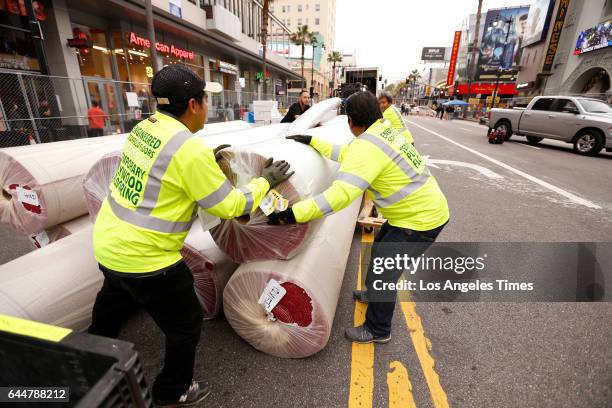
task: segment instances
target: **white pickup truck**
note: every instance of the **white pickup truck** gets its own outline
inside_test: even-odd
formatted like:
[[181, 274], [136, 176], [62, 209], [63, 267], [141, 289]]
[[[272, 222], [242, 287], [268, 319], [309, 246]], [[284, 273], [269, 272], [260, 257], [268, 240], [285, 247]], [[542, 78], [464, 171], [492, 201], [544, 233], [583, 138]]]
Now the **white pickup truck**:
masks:
[[573, 144], [575, 152], [584, 155], [596, 155], [604, 148], [608, 151], [612, 151], [612, 106], [600, 100], [583, 97], [553, 96], [540, 96], [533, 99], [526, 108], [502, 109], [492, 109], [489, 121], [489, 133], [493, 129], [504, 131], [506, 135], [506, 141], [512, 134], [525, 136], [530, 144], [537, 144], [545, 138], [555, 139]]

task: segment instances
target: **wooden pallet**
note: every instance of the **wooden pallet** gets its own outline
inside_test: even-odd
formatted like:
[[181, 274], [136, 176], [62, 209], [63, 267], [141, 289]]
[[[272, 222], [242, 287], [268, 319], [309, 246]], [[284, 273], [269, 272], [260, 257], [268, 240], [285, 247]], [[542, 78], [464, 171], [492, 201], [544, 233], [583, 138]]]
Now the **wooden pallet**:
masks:
[[364, 200], [358, 217], [357, 224], [364, 228], [365, 232], [372, 232], [374, 228], [378, 228], [382, 226], [386, 221], [382, 215], [377, 212], [373, 202], [369, 199], [364, 197]]

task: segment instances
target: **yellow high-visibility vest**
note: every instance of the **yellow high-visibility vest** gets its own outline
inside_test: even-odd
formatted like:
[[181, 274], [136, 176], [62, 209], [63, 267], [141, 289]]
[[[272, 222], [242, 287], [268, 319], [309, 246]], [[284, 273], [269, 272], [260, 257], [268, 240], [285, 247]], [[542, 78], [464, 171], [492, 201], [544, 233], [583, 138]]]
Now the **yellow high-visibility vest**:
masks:
[[93, 234], [94, 254], [97, 261], [108, 269], [119, 272], [133, 274], [147, 274], [171, 266], [182, 259], [179, 252], [196, 215], [197, 206], [218, 217], [228, 219], [250, 213], [256, 208], [269, 189], [269, 183], [262, 177], [253, 179], [245, 186], [237, 189], [232, 186], [217, 164], [213, 152], [202, 139], [195, 136], [180, 122], [172, 116], [158, 112], [151, 117], [142, 121], [133, 128], [124, 146], [120, 162], [111, 183], [109, 194], [103, 202], [95, 223]]
[[390, 105], [383, 113], [383, 118], [388, 120], [393, 128], [405, 138], [408, 142], [412, 144], [414, 143], [414, 139], [411, 133], [406, 126], [400, 111], [394, 105]]
[[439, 227], [449, 220], [449, 211], [447, 201], [434, 178], [426, 167], [425, 162], [413, 145], [403, 136], [393, 129], [388, 121], [382, 119], [375, 122], [361, 135], [345, 146], [331, 144], [317, 138], [312, 138], [310, 145], [326, 157], [341, 163], [336, 179], [326, 191], [314, 197], [294, 204], [292, 208], [297, 222], [302, 223], [341, 210], [366, 191], [390, 225], [420, 231], [426, 231]]

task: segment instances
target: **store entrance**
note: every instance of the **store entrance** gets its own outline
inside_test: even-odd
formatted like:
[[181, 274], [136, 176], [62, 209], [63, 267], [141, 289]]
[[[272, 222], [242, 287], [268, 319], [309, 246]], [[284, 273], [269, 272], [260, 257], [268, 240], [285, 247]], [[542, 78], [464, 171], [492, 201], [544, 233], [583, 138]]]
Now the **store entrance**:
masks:
[[117, 86], [118, 84], [112, 81], [105, 80], [84, 78], [86, 86], [88, 109], [92, 106], [92, 101], [98, 101], [103, 111], [110, 116], [110, 120], [106, 120], [104, 132], [105, 135], [119, 132], [123, 133], [125, 131], [124, 120], [122, 113], [122, 107], [121, 102], [118, 97], [119, 93]]

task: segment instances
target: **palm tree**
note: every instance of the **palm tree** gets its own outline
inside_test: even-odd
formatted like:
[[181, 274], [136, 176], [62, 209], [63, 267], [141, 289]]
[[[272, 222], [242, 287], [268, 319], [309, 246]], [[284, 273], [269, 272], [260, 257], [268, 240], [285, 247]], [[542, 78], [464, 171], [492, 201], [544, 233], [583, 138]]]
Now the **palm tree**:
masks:
[[263, 79], [262, 77], [263, 85], [263, 94], [265, 95], [267, 92], [267, 82], [266, 78], [267, 62], [267, 41], [268, 35], [269, 13], [269, 5], [274, 0], [263, 0], [262, 18], [263, 20], [261, 30], [261, 42], [263, 47], [262, 60], [262, 65]]
[[334, 90], [335, 88], [335, 71], [337, 61], [338, 63], [342, 62], [343, 57], [341, 52], [337, 51], [331, 51], [327, 57], [327, 61], [332, 63], [333, 65], [332, 77], [333, 85]]
[[302, 79], [303, 83], [305, 82], [304, 71], [304, 65], [305, 45], [308, 44], [311, 38], [312, 34], [309, 30], [307, 25], [302, 25], [296, 32], [291, 34], [290, 37], [291, 42], [296, 45], [301, 46], [301, 67]]
[[421, 76], [418, 70], [414, 69], [415, 70], [412, 70], [408, 77], [409, 81], [411, 84], [412, 95], [412, 99], [414, 99], [414, 90], [415, 86], [421, 78]]

